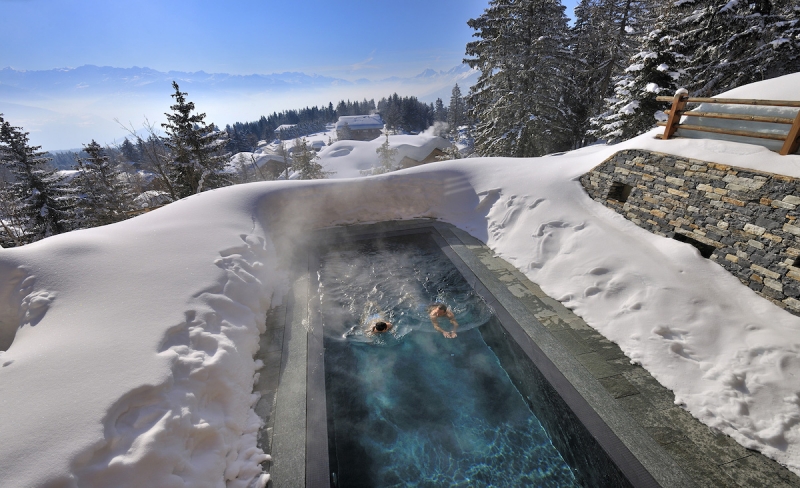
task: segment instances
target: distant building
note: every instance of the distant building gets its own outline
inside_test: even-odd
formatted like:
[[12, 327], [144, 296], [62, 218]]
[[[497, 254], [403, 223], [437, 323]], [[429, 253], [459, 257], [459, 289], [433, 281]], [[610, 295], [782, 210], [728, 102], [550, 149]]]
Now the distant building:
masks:
[[440, 158], [447, 156], [445, 152], [438, 148], [434, 148], [426, 157], [419, 161], [416, 160], [408, 156], [406, 156], [400, 161], [399, 166], [401, 168], [408, 168], [416, 166], [433, 162], [440, 161]]
[[339, 140], [353, 140], [368, 141], [373, 140], [380, 136], [384, 127], [384, 123], [379, 114], [372, 115], [344, 116], [339, 117], [336, 127], [337, 136]]

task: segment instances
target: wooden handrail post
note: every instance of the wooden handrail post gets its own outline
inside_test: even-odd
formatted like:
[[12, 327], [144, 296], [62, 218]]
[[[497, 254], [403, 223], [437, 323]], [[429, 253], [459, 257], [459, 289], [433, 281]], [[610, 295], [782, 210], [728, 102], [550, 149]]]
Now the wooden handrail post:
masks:
[[788, 155], [797, 151], [800, 146], [800, 111], [799, 111], [788, 134], [783, 146], [779, 152], [782, 155]]
[[679, 122], [688, 100], [688, 91], [682, 87], [681, 89], [677, 90], [673, 100], [669, 116], [662, 139], [669, 139], [677, 130]]

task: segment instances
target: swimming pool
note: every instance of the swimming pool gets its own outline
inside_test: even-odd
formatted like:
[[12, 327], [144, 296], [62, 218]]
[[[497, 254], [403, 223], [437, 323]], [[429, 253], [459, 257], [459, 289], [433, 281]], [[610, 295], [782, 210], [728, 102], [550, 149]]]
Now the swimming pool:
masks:
[[[321, 256], [318, 273], [321, 316], [324, 334], [324, 361], [327, 409], [329, 467], [333, 486], [579, 486], [603, 479], [613, 479], [616, 487], [628, 484], [618, 473], [598, 475], [568, 464], [531, 408], [532, 401], [548, 408], [566, 407], [552, 404], [552, 398], [538, 398], [552, 393], [538, 385], [522, 394], [502, 363], [518, 371], [527, 370], [502, 341], [509, 341], [491, 310], [429, 236], [401, 236], [388, 240], [370, 240], [331, 249]], [[448, 304], [459, 324], [456, 338], [447, 338], [433, 328], [426, 307], [433, 302]], [[377, 315], [394, 325], [390, 332], [371, 334], [366, 320]], [[446, 319], [438, 319], [443, 330], [453, 327]], [[569, 420], [568, 412], [556, 412], [556, 416]]]
[[[269, 314], [260, 359], [272, 366], [268, 375], [261, 375], [256, 388], [262, 395], [257, 407], [266, 421], [259, 434], [259, 444], [274, 457], [268, 469], [276, 486], [293, 487], [347, 486], [340, 483], [339, 456], [348, 450], [343, 438], [336, 436], [349, 429], [341, 427], [337, 433], [332, 401], [326, 401], [326, 365], [346, 332], [352, 347], [394, 349], [417, 337], [425, 348], [431, 325], [420, 320], [431, 296], [447, 301], [461, 322], [457, 337], [446, 342], [469, 339], [463, 346], [467, 355], [474, 353], [472, 339], [489, 348], [517, 391], [549, 436], [551, 442], [571, 470], [577, 483], [584, 486], [693, 487], [692, 481], [569, 351], [563, 347], [535, 315], [540, 313], [540, 303], [547, 307], [543, 316], [550, 324], [550, 313], [571, 321], [579, 320], [553, 303], [532, 301], [521, 293], [520, 287], [529, 287], [538, 298], [542, 292], [511, 275], [513, 268], [489, 254], [485, 245], [448, 224], [425, 220], [346, 226], [320, 230], [308, 242], [308, 247], [297, 246], [291, 267], [290, 292], [283, 304]], [[397, 293], [399, 280], [388, 280], [389, 286], [363, 288], [353, 296], [369, 297], [359, 303], [352, 297], [324, 317], [320, 306], [334, 291], [320, 293], [321, 258], [333, 253], [342, 253], [339, 265], [352, 261], [368, 240], [367, 253], [390, 247], [397, 238], [409, 243], [418, 242], [429, 251], [443, 253], [455, 268], [468, 285], [474, 301], [460, 304], [456, 297], [425, 288], [405, 286], [406, 293]], [[377, 299], [374, 306], [397, 323], [396, 336], [369, 337], [350, 329], [359, 323], [365, 302]], [[432, 482], [413, 472], [403, 485], [432, 486]], [[473, 485], [482, 485], [480, 476], [495, 474], [480, 462], [471, 465], [478, 474]], [[357, 361], [352, 354], [340, 361], [345, 370], [357, 369]], [[483, 325], [474, 326], [482, 321], [486, 303], [493, 312]], [[467, 374], [464, 385], [483, 374]], [[379, 268], [393, 263], [383, 258], [375, 266]], [[368, 402], [356, 396], [354, 407]], [[477, 331], [484, 344], [468, 334]], [[502, 463], [510, 462], [506, 454], [499, 454]], [[342, 273], [345, 283], [356, 278]], [[419, 327], [415, 329], [411, 319], [415, 315]], [[429, 283], [449, 282], [439, 277]], [[464, 422], [473, 431], [477, 423]], [[407, 442], [402, 445], [418, 446], [420, 442]], [[372, 462], [362, 457], [358, 463]], [[470, 313], [479, 319], [469, 321]]]

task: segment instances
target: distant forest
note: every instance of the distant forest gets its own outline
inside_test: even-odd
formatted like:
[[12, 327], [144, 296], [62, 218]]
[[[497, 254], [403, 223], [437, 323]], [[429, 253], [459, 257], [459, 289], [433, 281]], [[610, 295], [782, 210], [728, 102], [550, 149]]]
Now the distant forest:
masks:
[[277, 112], [261, 117], [258, 121], [248, 122], [236, 122], [225, 127], [229, 140], [226, 150], [234, 154], [240, 152], [250, 152], [255, 148], [259, 140], [271, 140], [275, 138], [274, 132], [279, 126], [287, 124], [296, 125], [292, 135], [299, 137], [324, 130], [326, 124], [336, 122], [340, 116], [363, 115], [380, 113], [389, 131], [421, 132], [431, 126], [436, 118], [436, 107], [442, 100], [429, 104], [419, 101], [415, 96], [401, 97], [396, 93], [377, 102], [373, 99], [358, 101], [342, 100], [334, 107], [332, 102], [322, 107], [313, 106], [300, 109]]

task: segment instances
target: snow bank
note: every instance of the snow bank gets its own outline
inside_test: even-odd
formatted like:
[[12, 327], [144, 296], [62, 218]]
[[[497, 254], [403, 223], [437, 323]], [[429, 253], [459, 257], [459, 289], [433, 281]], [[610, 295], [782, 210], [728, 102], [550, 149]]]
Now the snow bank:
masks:
[[[375, 165], [377, 142], [342, 141], [320, 152], [327, 170], [334, 170], [339, 180], [254, 183], [202, 193], [119, 224], [57, 236], [22, 248], [0, 251], [0, 348], [11, 346], [0, 357], [0, 469], [8, 486], [264, 486], [259, 464], [266, 456], [255, 447], [259, 420], [253, 412], [254, 355], [267, 308], [280, 302], [288, 284], [284, 267], [288, 253], [313, 227], [429, 216], [451, 222], [480, 239], [622, 348], [632, 360], [642, 363], [695, 417], [800, 472], [800, 320], [759, 297], [714, 263], [704, 259], [690, 246], [648, 233], [588, 197], [576, 179], [619, 149], [641, 148], [800, 177], [800, 156], [779, 156], [763, 148], [721, 141], [655, 140], [652, 133], [613, 147], [598, 146], [549, 157], [528, 159], [484, 158], [434, 163], [375, 177], [346, 178]], [[404, 138], [389, 141], [421, 147], [426, 138]]]
[[265, 311], [273, 299], [280, 297], [283, 278], [278, 275], [275, 250], [239, 204], [247, 189], [231, 192], [208, 192], [120, 224], [61, 235], [22, 248], [0, 251], [2, 337], [14, 336], [12, 346], [0, 355], [0, 468], [5, 486], [185, 486], [223, 486], [244, 486], [260, 478], [263, 454], [254, 448], [259, 421], [250, 407], [257, 399], [252, 394], [255, 353]]

